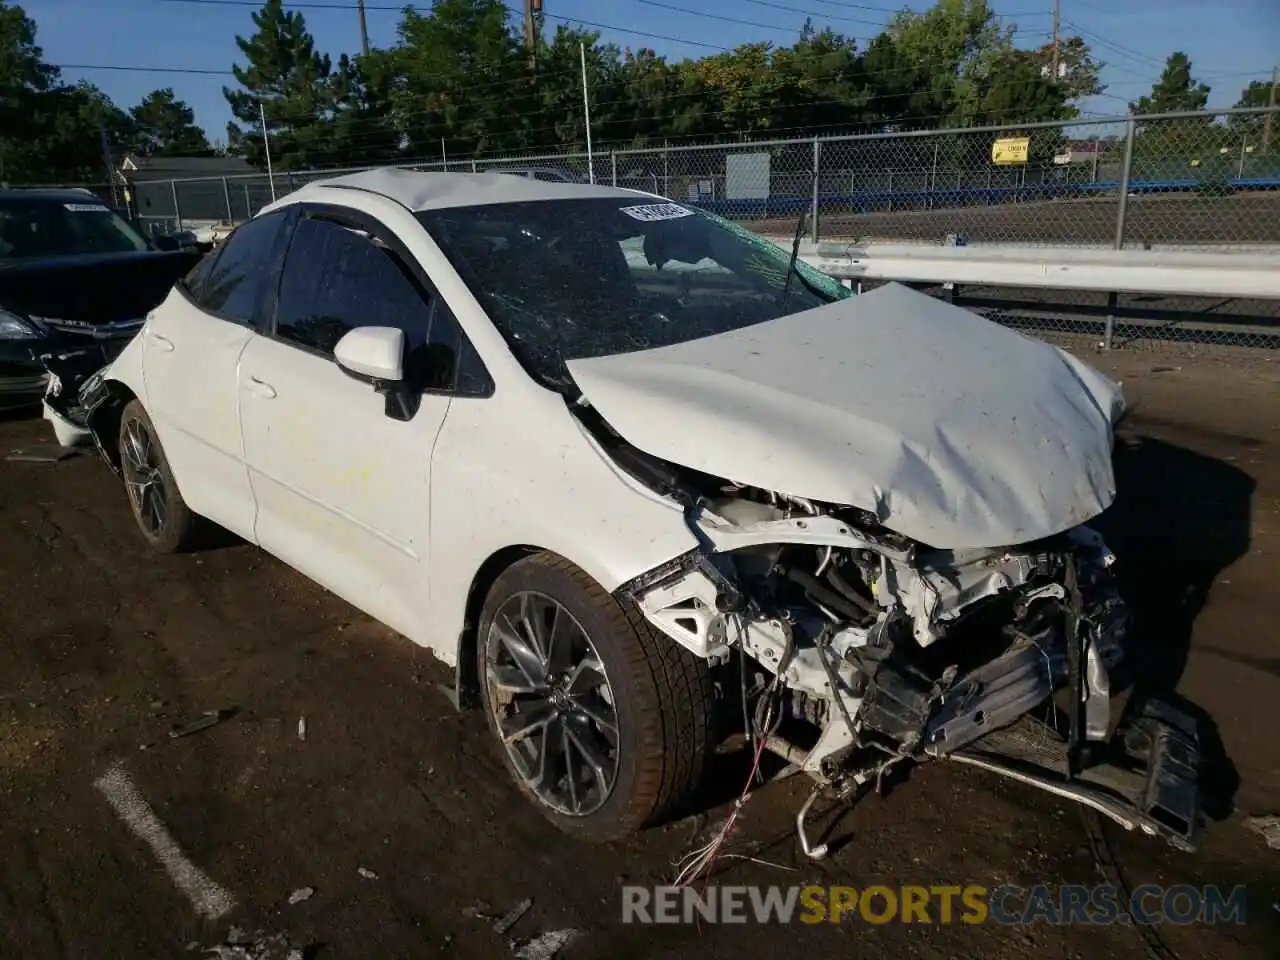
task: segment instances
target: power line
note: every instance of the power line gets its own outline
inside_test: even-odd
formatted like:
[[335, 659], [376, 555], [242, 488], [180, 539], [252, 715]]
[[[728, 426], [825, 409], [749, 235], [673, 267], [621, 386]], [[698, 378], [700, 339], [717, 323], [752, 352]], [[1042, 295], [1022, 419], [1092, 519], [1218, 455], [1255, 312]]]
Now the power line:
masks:
[[878, 26], [884, 28], [888, 26], [887, 22], [869, 20], [847, 17], [785, 5], [769, 0], [744, 0], [758, 6], [777, 9], [789, 12], [793, 14], [800, 14], [812, 17], [817, 17], [827, 21], [847, 22], [862, 25]]
[[235, 76], [232, 70], [218, 70], [183, 67], [153, 67], [129, 65], [101, 64], [78, 64], [73, 63], [51, 65], [64, 70], [108, 71], [154, 73], [200, 75]]
[[1139, 64], [1146, 66], [1141, 62], [1145, 60], [1150, 64], [1163, 68], [1166, 62], [1160, 59], [1113, 42], [1073, 22], [1069, 22], [1065, 25], [1079, 33], [1084, 37], [1090, 38], [1095, 42], [1103, 45]]
[[[286, 13], [289, 8], [315, 10], [356, 11], [360, 5], [356, 2], [335, 3], [315, 2], [308, 0], [286, 0]], [[262, 0], [156, 0], [156, 2], [215, 6], [248, 7], [261, 8], [263, 4]], [[402, 12], [407, 8], [414, 8], [413, 4], [376, 4], [364, 3], [365, 11], [390, 12]]]
[[[677, 6], [657, 0], [635, 0], [640, 4], [669, 10], [680, 13], [733, 24], [794, 34], [799, 32], [797, 27], [765, 23]], [[853, 20], [849, 18], [832, 18], [831, 19], [842, 19], [852, 23], [868, 24], [883, 27], [885, 24], [862, 20]], [[766, 3], [760, 0], [761, 5], [788, 9], [772, 3]], [[852, 37], [856, 40], [870, 40], [875, 38], [865, 37]]]

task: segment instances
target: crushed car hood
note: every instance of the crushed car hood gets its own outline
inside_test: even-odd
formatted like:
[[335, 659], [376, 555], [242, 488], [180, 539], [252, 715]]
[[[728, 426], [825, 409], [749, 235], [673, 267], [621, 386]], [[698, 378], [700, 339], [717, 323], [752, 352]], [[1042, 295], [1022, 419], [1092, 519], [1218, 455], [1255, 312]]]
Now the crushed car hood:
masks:
[[662, 348], [567, 362], [568, 369], [586, 398], [626, 441], [651, 455], [733, 481], [795, 496], [858, 507], [876, 515], [886, 527], [930, 546], [955, 549], [1015, 545], [1061, 532], [1100, 514], [1114, 500], [1113, 427], [1124, 406], [1119, 386], [1063, 351], [897, 283], [866, 294], [742, 329]]

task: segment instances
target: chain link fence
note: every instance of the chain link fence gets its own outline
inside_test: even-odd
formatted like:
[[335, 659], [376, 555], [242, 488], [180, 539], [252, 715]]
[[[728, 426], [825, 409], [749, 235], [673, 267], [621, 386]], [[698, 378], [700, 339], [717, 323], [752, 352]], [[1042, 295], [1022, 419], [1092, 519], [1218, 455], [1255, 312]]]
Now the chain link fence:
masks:
[[[1280, 108], [1094, 119], [997, 127], [606, 150], [593, 153], [450, 157], [405, 166], [427, 171], [500, 172], [552, 180], [606, 183], [651, 192], [731, 218], [774, 238], [791, 238], [804, 215], [808, 239], [840, 239], [866, 244], [904, 243], [1248, 251], [1280, 255], [1280, 114]], [[1005, 299], [1010, 305], [981, 307], [993, 315], [1036, 330], [1095, 331], [1098, 310], [1112, 317], [1116, 341], [1177, 338], [1238, 343], [1274, 349], [1280, 305], [1270, 301], [1224, 304], [1042, 291], [984, 291], [984, 299]], [[247, 219], [271, 201], [310, 182], [367, 167], [185, 180], [143, 181], [130, 184], [131, 207], [149, 232], [167, 232]], [[1027, 296], [1052, 298], [1052, 304], [1027, 306]]]

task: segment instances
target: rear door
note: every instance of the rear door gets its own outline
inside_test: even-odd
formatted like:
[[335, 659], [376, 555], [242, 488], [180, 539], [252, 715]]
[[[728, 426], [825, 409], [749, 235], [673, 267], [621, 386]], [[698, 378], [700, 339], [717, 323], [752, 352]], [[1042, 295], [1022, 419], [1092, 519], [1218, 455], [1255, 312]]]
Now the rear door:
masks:
[[148, 408], [180, 490], [190, 509], [251, 540], [255, 508], [244, 459], [239, 410], [241, 400], [238, 367], [243, 349], [264, 321], [263, 309], [273, 293], [294, 210], [289, 208], [241, 224], [218, 252], [200, 264], [188, 279], [176, 285], [164, 303], [151, 314], [144, 329], [143, 366]]

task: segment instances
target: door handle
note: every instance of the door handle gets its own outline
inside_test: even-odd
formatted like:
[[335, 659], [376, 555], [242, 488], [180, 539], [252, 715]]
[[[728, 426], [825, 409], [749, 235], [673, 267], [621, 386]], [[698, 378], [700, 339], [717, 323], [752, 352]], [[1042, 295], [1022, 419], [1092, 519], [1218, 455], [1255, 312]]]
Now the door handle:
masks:
[[269, 384], [251, 375], [247, 380], [246, 387], [249, 391], [257, 396], [269, 399], [278, 396], [275, 388]]
[[149, 337], [157, 347], [164, 352], [173, 352], [174, 348], [173, 342], [167, 338], [152, 332]]

